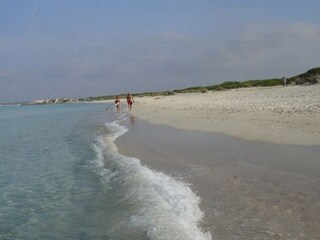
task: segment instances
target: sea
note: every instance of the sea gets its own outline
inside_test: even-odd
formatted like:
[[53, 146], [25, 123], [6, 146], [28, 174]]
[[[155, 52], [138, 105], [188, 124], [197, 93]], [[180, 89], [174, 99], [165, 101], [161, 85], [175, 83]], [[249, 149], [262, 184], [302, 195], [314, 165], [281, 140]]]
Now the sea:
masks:
[[198, 225], [204, 214], [199, 207], [200, 199], [190, 188], [188, 184], [144, 165], [139, 159], [119, 154], [114, 140], [130, 131], [130, 113], [125, 111], [119, 114], [115, 112], [111, 103], [71, 103], [65, 104], [18, 106], [0, 106], [0, 240], [7, 240], [47, 240], [64, 239], [143, 240], [147, 239], [156, 240], [194, 240], [211, 239], [210, 233], [202, 230]]

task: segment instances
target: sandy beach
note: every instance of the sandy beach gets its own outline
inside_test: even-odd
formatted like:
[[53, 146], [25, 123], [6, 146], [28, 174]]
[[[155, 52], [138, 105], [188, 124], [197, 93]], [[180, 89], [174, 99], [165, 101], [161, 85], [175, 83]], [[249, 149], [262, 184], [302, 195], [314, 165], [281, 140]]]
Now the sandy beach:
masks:
[[283, 239], [289, 240], [296, 239], [307, 240], [320, 238], [320, 232], [317, 225], [320, 220], [320, 191], [319, 187], [320, 157], [319, 146], [304, 146], [277, 144], [258, 141], [245, 140], [223, 134], [198, 131], [186, 131], [160, 125], [149, 124], [132, 116], [130, 120], [130, 130], [116, 141], [120, 154], [140, 159], [141, 163], [156, 171], [160, 171], [189, 185], [193, 192], [201, 198], [200, 208], [204, 213], [204, 219], [199, 223], [204, 232], [210, 232], [214, 240], [235, 239], [239, 240], [254, 239], [264, 240]]
[[169, 96], [151, 97], [141, 97], [135, 99], [135, 105], [132, 111], [134, 115], [151, 123], [161, 124], [170, 126], [181, 129], [206, 131], [213, 132], [219, 132], [249, 140], [257, 140], [285, 144], [310, 145], [320, 145], [320, 84], [309, 86], [292, 86], [268, 87], [246, 88], [222, 91], [203, 93], [186, 93]]
[[314, 86], [297, 86], [242, 89], [219, 92], [180, 94], [169, 96], [136, 98], [133, 111], [128, 123], [130, 131], [116, 141], [120, 153], [140, 159], [141, 163], [155, 170], [160, 171], [189, 184], [191, 188], [201, 199], [201, 208], [205, 214], [203, 220], [199, 223], [204, 231], [210, 231], [214, 240], [237, 239], [259, 239], [266, 240], [273, 239], [300, 240], [320, 239], [320, 232], [317, 225], [320, 220], [320, 190], [319, 186], [320, 180], [319, 120], [320, 110], [319, 99], [320, 85]]

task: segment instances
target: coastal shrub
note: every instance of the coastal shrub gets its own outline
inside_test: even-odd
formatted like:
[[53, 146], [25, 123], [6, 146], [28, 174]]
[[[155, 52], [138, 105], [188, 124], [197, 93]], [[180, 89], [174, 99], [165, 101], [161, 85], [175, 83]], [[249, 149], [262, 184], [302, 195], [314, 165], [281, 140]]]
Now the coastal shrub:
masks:
[[219, 85], [215, 86], [213, 86], [209, 89], [215, 91], [219, 91], [223, 90], [223, 87]]
[[167, 95], [175, 95], [175, 92], [173, 91], [168, 91], [164, 94]]
[[302, 78], [298, 77], [300, 78], [295, 78], [294, 81], [297, 85], [310, 84], [314, 84], [318, 83], [319, 80], [314, 78], [308, 78], [310, 79], [304, 78]]
[[243, 82], [243, 85], [246, 87], [255, 87], [262, 86], [260, 87], [267, 86], [272, 86], [283, 85], [283, 83], [282, 79], [280, 79], [276, 78], [278, 79], [274, 79], [258, 80], [250, 80]]
[[201, 93], [207, 93], [208, 91], [208, 89], [206, 88], [202, 88], [201, 91]]
[[319, 82], [320, 78], [320, 67], [315, 68], [311, 69], [304, 73], [298, 75], [289, 79], [289, 81], [294, 81], [297, 85], [302, 84], [315, 84]]
[[204, 88], [208, 88], [206, 89], [213, 91], [218, 91], [223, 90], [240, 88], [255, 87], [262, 86], [260, 87], [267, 86], [272, 86], [283, 85], [283, 83], [282, 79], [268, 79], [264, 80], [250, 80], [242, 82], [234, 81], [229, 81], [216, 85], [208, 86]]
[[265, 80], [261, 82], [261, 86], [272, 86], [283, 85], [283, 80], [281, 79], [267, 79], [269, 80]]
[[231, 89], [245, 87], [244, 83], [239, 82], [235, 81], [227, 81], [229, 82], [225, 82], [219, 85], [224, 89]]
[[186, 88], [182, 89], [178, 89], [172, 91], [175, 93], [183, 93], [198, 92], [202, 92], [204, 88], [205, 87], [200, 86], [197, 86], [193, 87]]
[[210, 91], [218, 90], [217, 89], [218, 85], [214, 85], [212, 86], [207, 86], [206, 88]]
[[262, 80], [250, 80], [246, 81], [246, 82], [250, 87], [261, 86], [261, 84]]

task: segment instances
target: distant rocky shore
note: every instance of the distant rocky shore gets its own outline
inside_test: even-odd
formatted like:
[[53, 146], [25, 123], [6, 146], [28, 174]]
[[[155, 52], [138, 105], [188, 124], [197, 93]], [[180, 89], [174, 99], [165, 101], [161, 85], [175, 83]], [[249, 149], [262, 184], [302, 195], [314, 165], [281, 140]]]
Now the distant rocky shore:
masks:
[[8, 103], [4, 103], [0, 104], [0, 106], [21, 106], [34, 105], [51, 104], [58, 104], [69, 103], [73, 103], [77, 102], [82, 101], [82, 100], [75, 98], [56, 98], [54, 99], [44, 99], [34, 100], [30, 102], [24, 102]]
[[40, 99], [42, 100], [34, 100], [31, 102], [26, 104], [36, 105], [43, 104], [59, 104], [64, 103], [79, 102], [79, 99], [75, 98], [56, 98], [54, 99], [46, 100]]

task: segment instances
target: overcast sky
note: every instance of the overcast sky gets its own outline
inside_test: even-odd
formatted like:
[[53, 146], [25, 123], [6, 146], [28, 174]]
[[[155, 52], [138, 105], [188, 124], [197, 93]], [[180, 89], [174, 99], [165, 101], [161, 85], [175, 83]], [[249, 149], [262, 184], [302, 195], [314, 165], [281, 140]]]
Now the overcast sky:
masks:
[[0, 102], [10, 102], [67, 97], [79, 97], [109, 95], [121, 93], [169, 90], [201, 85], [211, 85], [231, 80], [237, 81], [288, 76], [293, 76], [314, 67], [320, 66], [320, 0], [134, 0], [0, 0]]

